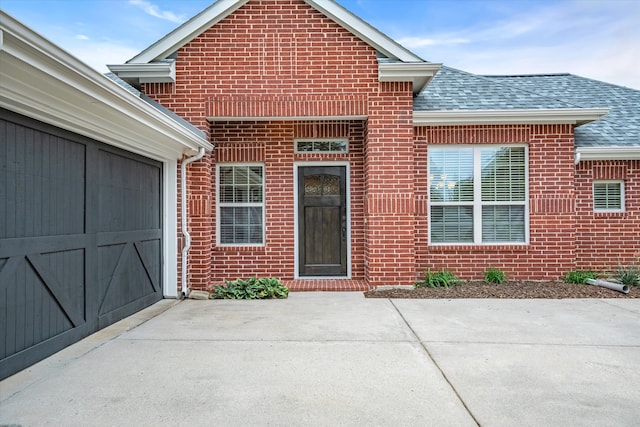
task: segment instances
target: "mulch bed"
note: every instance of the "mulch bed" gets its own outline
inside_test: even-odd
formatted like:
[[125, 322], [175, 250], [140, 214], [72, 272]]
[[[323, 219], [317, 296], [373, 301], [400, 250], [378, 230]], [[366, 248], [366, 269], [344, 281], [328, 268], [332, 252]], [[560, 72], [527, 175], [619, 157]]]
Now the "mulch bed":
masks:
[[399, 298], [432, 299], [484, 298], [523, 299], [533, 299], [537, 298], [548, 299], [589, 298], [640, 298], [640, 287], [631, 286], [628, 294], [596, 286], [571, 284], [560, 282], [510, 281], [503, 284], [490, 284], [486, 282], [478, 282], [468, 281], [454, 287], [444, 288], [421, 288], [417, 289], [395, 288], [368, 291], [363, 294], [368, 298]]

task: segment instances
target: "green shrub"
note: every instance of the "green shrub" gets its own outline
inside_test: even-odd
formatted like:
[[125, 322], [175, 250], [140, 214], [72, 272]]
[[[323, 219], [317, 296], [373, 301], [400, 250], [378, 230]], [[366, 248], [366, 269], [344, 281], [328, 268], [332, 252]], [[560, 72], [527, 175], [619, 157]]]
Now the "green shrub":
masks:
[[460, 279], [451, 272], [443, 269], [444, 270], [433, 272], [429, 270], [424, 274], [424, 280], [414, 283], [414, 288], [433, 288], [444, 287], [446, 288], [457, 285]]
[[485, 273], [485, 279], [488, 283], [501, 284], [505, 282], [506, 280], [506, 274], [501, 270], [497, 268], [491, 267], [489, 267]]
[[625, 285], [632, 286], [640, 286], [640, 267], [634, 266], [626, 266], [620, 265], [615, 272], [615, 278], [621, 283]]
[[582, 284], [586, 284], [588, 279], [597, 279], [600, 275], [597, 273], [592, 271], [578, 270], [574, 270], [569, 272], [564, 276], [563, 281], [566, 283]]
[[289, 289], [281, 283], [279, 279], [275, 278], [258, 278], [254, 277], [247, 280], [238, 279], [234, 281], [225, 281], [225, 285], [216, 285], [212, 293], [212, 298], [219, 299], [266, 299], [277, 298], [282, 299], [288, 297]]

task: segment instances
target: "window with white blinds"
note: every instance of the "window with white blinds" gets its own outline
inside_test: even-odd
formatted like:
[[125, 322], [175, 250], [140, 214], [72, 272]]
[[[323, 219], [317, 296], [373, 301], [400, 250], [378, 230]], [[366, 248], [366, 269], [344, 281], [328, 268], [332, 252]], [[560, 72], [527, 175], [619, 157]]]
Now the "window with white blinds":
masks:
[[624, 211], [624, 181], [594, 181], [593, 188], [594, 211], [599, 212], [620, 212]]
[[243, 164], [241, 165], [218, 165], [217, 173], [218, 193], [218, 217], [217, 225], [218, 245], [262, 245], [264, 241], [264, 171], [263, 165]]
[[444, 243], [462, 244], [469, 243], [526, 243], [528, 226], [527, 209], [528, 204], [527, 147], [519, 145], [507, 146], [443, 146], [429, 147], [429, 177], [430, 241], [435, 244]]

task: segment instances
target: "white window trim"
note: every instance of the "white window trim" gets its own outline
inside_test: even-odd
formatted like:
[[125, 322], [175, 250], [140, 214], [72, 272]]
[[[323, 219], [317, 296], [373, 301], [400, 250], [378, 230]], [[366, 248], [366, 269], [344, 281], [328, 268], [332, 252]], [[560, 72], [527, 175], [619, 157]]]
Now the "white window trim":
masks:
[[[593, 211], [596, 213], [621, 213], [626, 211], [625, 208], [626, 204], [625, 199], [625, 180], [594, 180], [592, 187], [592, 193]], [[610, 184], [612, 183], [616, 183], [620, 185], [620, 192], [621, 204], [620, 208], [614, 209], [600, 209], [596, 208], [595, 203], [595, 188], [596, 184]]]
[[[267, 196], [266, 181], [266, 168], [264, 163], [254, 162], [248, 162], [246, 163], [220, 163], [216, 165], [216, 245], [220, 247], [264, 247], [266, 244], [266, 200]], [[262, 175], [263, 197], [262, 203], [220, 203], [220, 167], [236, 167], [240, 166], [247, 167], [258, 166], [262, 167], [263, 174]], [[220, 213], [221, 207], [262, 207], [262, 243], [222, 243], [220, 238], [221, 236], [221, 215]]]
[[[448, 144], [444, 145], [438, 144], [431, 147], [455, 150], [462, 148], [473, 148], [474, 180], [474, 199], [472, 203], [466, 202], [434, 202], [433, 205], [438, 206], [464, 206], [473, 205], [473, 224], [474, 242], [432, 242], [431, 223], [431, 211], [432, 203], [430, 197], [430, 181], [427, 182], [427, 189], [429, 196], [427, 211], [427, 216], [429, 225], [428, 244], [434, 246], [522, 246], [530, 244], [530, 222], [529, 207], [530, 203], [529, 188], [529, 148], [527, 144]], [[481, 197], [481, 162], [480, 149], [489, 147], [491, 148], [504, 147], [523, 147], [525, 151], [525, 202], [482, 202]], [[482, 242], [482, 209], [483, 205], [520, 205], [524, 206], [525, 218], [525, 238], [524, 242]], [[429, 159], [427, 154], [427, 177], [431, 176], [429, 169]]]
[[[294, 141], [294, 152], [297, 154], [348, 154], [350, 147], [350, 142], [348, 138], [295, 138]], [[298, 143], [307, 141], [312, 142], [333, 142], [346, 141], [346, 151], [302, 151], [298, 150]]]

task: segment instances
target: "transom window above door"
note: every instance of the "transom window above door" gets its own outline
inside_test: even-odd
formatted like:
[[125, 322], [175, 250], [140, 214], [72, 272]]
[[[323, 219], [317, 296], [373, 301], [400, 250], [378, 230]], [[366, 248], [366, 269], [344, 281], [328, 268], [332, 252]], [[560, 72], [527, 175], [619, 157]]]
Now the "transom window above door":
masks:
[[228, 165], [223, 164], [217, 166], [217, 189], [218, 199], [217, 232], [219, 245], [264, 245], [264, 215], [265, 211], [264, 200], [264, 166], [254, 164], [240, 164]]
[[345, 139], [304, 139], [304, 140], [295, 140], [295, 152], [300, 153], [322, 152], [325, 153], [348, 153], [348, 141]]
[[429, 183], [430, 242], [436, 244], [477, 244], [526, 243], [528, 239], [528, 194], [527, 147], [519, 145], [495, 146], [429, 146]]

